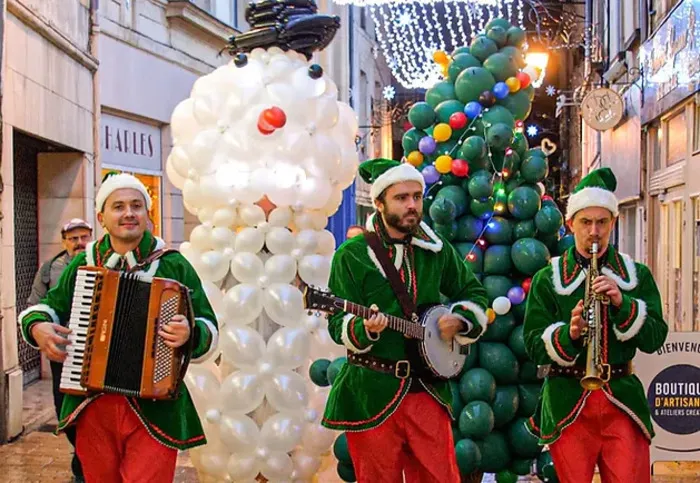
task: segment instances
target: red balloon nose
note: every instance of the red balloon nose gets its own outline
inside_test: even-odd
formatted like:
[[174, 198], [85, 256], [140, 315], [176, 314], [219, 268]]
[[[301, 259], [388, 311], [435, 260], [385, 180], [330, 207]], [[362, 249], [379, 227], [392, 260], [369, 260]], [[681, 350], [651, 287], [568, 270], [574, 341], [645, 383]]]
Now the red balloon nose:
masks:
[[258, 128], [261, 133], [265, 135], [271, 134], [276, 130], [285, 126], [286, 122], [286, 114], [280, 107], [271, 107], [261, 112], [258, 121]]

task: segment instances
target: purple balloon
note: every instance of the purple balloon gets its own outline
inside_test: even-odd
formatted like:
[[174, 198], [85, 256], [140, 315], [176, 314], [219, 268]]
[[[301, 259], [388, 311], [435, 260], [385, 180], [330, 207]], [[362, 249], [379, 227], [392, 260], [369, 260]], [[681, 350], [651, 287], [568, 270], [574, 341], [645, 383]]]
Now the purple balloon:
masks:
[[419, 142], [419, 150], [423, 155], [429, 155], [435, 152], [436, 148], [436, 143], [433, 138], [429, 136], [424, 136]]
[[441, 174], [436, 170], [434, 166], [426, 166], [421, 173], [423, 176], [426, 184], [432, 184], [438, 181]]
[[516, 286], [509, 289], [506, 295], [513, 305], [518, 305], [522, 303], [525, 299], [525, 292], [520, 286]]

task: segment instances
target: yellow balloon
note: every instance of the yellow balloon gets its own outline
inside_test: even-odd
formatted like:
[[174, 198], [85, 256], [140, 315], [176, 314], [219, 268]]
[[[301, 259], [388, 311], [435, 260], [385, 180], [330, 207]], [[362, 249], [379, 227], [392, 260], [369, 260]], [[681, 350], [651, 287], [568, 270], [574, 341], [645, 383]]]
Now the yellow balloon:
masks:
[[488, 324], [492, 324], [495, 319], [496, 315], [494, 310], [490, 308], [489, 307], [486, 311], [486, 313], [488, 320]]
[[423, 162], [424, 158], [423, 154], [418, 151], [412, 151], [407, 157], [407, 159], [408, 163], [415, 167], [416, 167], [420, 166]]
[[433, 57], [434, 61], [440, 65], [448, 63], [449, 61], [447, 54], [443, 51], [439, 50], [435, 52], [434, 51]]
[[438, 172], [442, 174], [449, 173], [451, 171], [452, 159], [449, 155], [441, 155], [436, 159], [435, 163], [435, 167]]
[[520, 81], [520, 80], [515, 77], [509, 77], [505, 82], [508, 87], [509, 87], [509, 92], [514, 93], [519, 91], [521, 86]]
[[452, 135], [452, 129], [449, 125], [444, 123], [440, 123], [435, 126], [433, 132], [433, 138], [438, 142], [443, 142], [449, 140]]

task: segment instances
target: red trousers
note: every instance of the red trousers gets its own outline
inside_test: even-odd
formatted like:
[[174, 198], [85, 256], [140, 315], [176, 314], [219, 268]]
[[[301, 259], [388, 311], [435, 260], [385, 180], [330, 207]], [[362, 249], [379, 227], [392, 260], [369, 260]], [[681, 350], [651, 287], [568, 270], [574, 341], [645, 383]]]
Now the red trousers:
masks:
[[88, 405], [79, 416], [77, 422], [77, 443], [76, 450], [82, 464], [86, 483], [160, 483], [173, 481], [178, 450], [163, 446], [150, 435], [124, 396], [103, 395]]
[[549, 446], [560, 483], [591, 483], [597, 463], [602, 483], [650, 483], [651, 479], [649, 446], [649, 442], [638, 425], [624, 412], [612, 403], [600, 389], [591, 393], [577, 419], [563, 431], [559, 439]]
[[405, 483], [459, 483], [460, 479], [456, 461], [451, 425], [451, 419], [446, 409], [426, 392], [407, 394], [397, 410], [380, 426], [364, 431], [347, 433], [348, 448], [352, 459], [358, 483], [402, 483], [405, 472]]

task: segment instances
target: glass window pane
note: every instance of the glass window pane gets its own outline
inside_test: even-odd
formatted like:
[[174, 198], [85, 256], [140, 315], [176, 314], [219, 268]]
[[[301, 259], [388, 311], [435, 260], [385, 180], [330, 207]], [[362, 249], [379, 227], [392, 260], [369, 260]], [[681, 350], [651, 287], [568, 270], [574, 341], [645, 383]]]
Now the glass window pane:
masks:
[[667, 155], [667, 166], [683, 161], [686, 157], [687, 141], [686, 111], [684, 109], [667, 121]]

